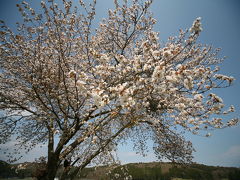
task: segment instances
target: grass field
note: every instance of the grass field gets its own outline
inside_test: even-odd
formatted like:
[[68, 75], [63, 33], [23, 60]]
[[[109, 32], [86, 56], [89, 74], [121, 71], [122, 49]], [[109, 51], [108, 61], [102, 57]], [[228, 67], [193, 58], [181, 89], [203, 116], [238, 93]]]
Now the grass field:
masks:
[[22, 179], [16, 178], [8, 178], [6, 179], [0, 178], [0, 180], [33, 180], [33, 178], [26, 178]]
[[16, 178], [8, 178], [6, 179], [0, 178], [0, 180], [33, 180], [33, 178], [26, 178], [22, 179]]
[[[0, 180], [35, 180], [32, 178], [26, 178], [22, 179], [16, 178], [12, 178], [4, 179], [0, 178]], [[173, 178], [170, 180], [193, 180], [191, 179], [187, 179], [177, 178]], [[78, 179], [81, 180], [92, 180], [90, 179]], [[229, 180], [225, 178], [223, 179], [220, 180]]]
[[[18, 178], [0, 178], [0, 180], [35, 180], [32, 178], [26, 178], [22, 179]], [[91, 179], [77, 179], [80, 180], [93, 180]]]
[[[0, 180], [33, 180], [33, 178], [26, 178], [22, 179], [16, 178], [12, 178], [4, 179], [0, 178]], [[171, 179], [174, 180], [191, 180], [193, 179], [189, 179], [175, 178]], [[90, 179], [78, 179], [81, 180], [92, 180]]]

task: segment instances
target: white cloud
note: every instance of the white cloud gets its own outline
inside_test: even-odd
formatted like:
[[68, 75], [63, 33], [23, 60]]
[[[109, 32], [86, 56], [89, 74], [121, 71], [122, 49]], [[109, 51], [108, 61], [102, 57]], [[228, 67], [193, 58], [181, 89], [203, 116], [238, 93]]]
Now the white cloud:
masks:
[[234, 146], [230, 146], [225, 152], [219, 154], [215, 154], [215, 156], [209, 158], [209, 164], [214, 165], [218, 165], [230, 167], [240, 167], [240, 145], [232, 145]]
[[230, 147], [229, 147], [227, 151], [226, 151], [219, 157], [221, 162], [225, 165], [227, 166], [231, 166], [240, 167], [240, 145], [235, 145]]
[[122, 164], [132, 163], [141, 162], [152, 162], [157, 160], [157, 159], [154, 154], [155, 153], [150, 152], [145, 156], [144, 157], [139, 154], [134, 153], [136, 152], [130, 151], [119, 151], [118, 154], [119, 160], [120, 160]]
[[[40, 157], [41, 156], [45, 156], [47, 153], [47, 145], [38, 145], [33, 149], [29, 152], [27, 153], [22, 149], [18, 149], [18, 145], [17, 147], [15, 144], [19, 143], [16, 141], [11, 141], [5, 144], [1, 144], [0, 147], [1, 151], [0, 152], [0, 160], [2, 160], [7, 161], [8, 159], [7, 154], [9, 153], [13, 153], [15, 148], [16, 150], [17, 148], [20, 155], [24, 156], [16, 163], [27, 162], [31, 162], [35, 160], [35, 159]], [[15, 156], [18, 157], [18, 156], [19, 155]], [[5, 152], [7, 153], [4, 153]]]
[[234, 145], [236, 146], [232, 146], [222, 155], [225, 156], [227, 158], [238, 158], [240, 162], [240, 145]]

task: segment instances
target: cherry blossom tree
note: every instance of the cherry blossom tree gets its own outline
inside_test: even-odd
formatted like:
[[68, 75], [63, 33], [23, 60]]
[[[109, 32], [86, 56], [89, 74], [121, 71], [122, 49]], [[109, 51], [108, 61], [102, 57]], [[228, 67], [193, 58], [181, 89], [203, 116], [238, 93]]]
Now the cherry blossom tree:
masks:
[[[29, 151], [40, 144], [47, 144], [48, 149], [44, 179], [53, 180], [59, 167], [66, 159], [69, 164], [63, 171], [61, 179], [65, 179], [68, 175], [72, 179], [91, 163], [99, 163], [104, 164], [112, 162], [118, 143], [131, 138], [135, 144], [134, 148], [138, 152], [144, 154], [147, 140], [151, 140], [155, 143], [153, 149], [159, 159], [165, 158], [177, 162], [190, 162], [192, 158], [193, 145], [184, 138], [183, 132], [189, 131], [195, 134], [205, 134], [209, 136], [209, 130], [236, 125], [238, 119], [222, 119], [222, 117], [234, 111], [234, 106], [225, 107], [222, 99], [214, 93], [214, 88], [224, 88], [233, 84], [234, 78], [220, 74], [218, 65], [223, 59], [218, 57], [219, 50], [199, 43], [198, 38], [202, 30], [201, 19], [197, 18], [189, 30], [181, 30], [178, 36], [169, 38], [168, 42], [160, 44], [159, 35], [153, 28], [156, 21], [148, 10], [153, 1], [128, 0], [114, 1], [115, 9], [109, 10], [107, 18], [102, 20], [96, 30], [92, 27], [96, 12], [95, 8], [96, 0], [88, 4], [80, 0], [78, 7], [73, 7], [72, 1], [62, 0], [62, 4], [56, 4], [53, 0], [48, 2], [41, 2], [42, 13], [38, 14], [26, 1], [17, 5], [24, 22], [18, 23], [17, 32], [12, 31], [1, 20], [0, 42], [0, 107], [1, 111], [0, 128], [0, 143], [5, 144], [13, 138], [17, 139], [17, 150], [22, 149]], [[70, 166], [76, 166], [72, 171]], [[16, 158], [15, 155], [8, 158]]]

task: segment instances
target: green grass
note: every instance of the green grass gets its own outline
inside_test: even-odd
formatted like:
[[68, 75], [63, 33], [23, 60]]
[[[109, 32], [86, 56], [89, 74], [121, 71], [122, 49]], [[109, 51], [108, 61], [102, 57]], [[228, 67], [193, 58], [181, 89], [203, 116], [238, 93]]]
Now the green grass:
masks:
[[[18, 178], [0, 178], [0, 180], [35, 180], [32, 178], [26, 178], [22, 179]], [[80, 180], [88, 180], [86, 179], [77, 179]], [[90, 179], [89, 178], [89, 180], [90, 180]]]
[[0, 180], [33, 180], [33, 178], [26, 178], [22, 179], [18, 178], [10, 178], [4, 179], [6, 178], [0, 178]]

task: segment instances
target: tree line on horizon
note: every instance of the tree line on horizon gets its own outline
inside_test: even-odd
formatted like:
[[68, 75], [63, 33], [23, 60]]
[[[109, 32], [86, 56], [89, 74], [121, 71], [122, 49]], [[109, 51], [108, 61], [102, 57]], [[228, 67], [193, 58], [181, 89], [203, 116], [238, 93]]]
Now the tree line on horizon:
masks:
[[[132, 163], [125, 165], [116, 167], [109, 173], [109, 167], [105, 166], [86, 168], [80, 176], [75, 179], [86, 178], [97, 180], [120, 180], [124, 178], [127, 174], [131, 176], [132, 180], [172, 180], [172, 178], [177, 178], [197, 180], [218, 180], [222, 179], [229, 180], [240, 180], [240, 168], [230, 167], [208, 166], [200, 164], [183, 165], [178, 164], [166, 163]], [[17, 168], [21, 163], [18, 164], [9, 164], [3, 161], [0, 161], [0, 178], [16, 178], [22, 179], [26, 178], [33, 177], [37, 170], [38, 171], [39, 165], [36, 163], [22, 163], [22, 165], [26, 168], [19, 169]], [[62, 167], [59, 171], [63, 171], [65, 169]], [[57, 176], [61, 174], [61, 172], [57, 172]]]

